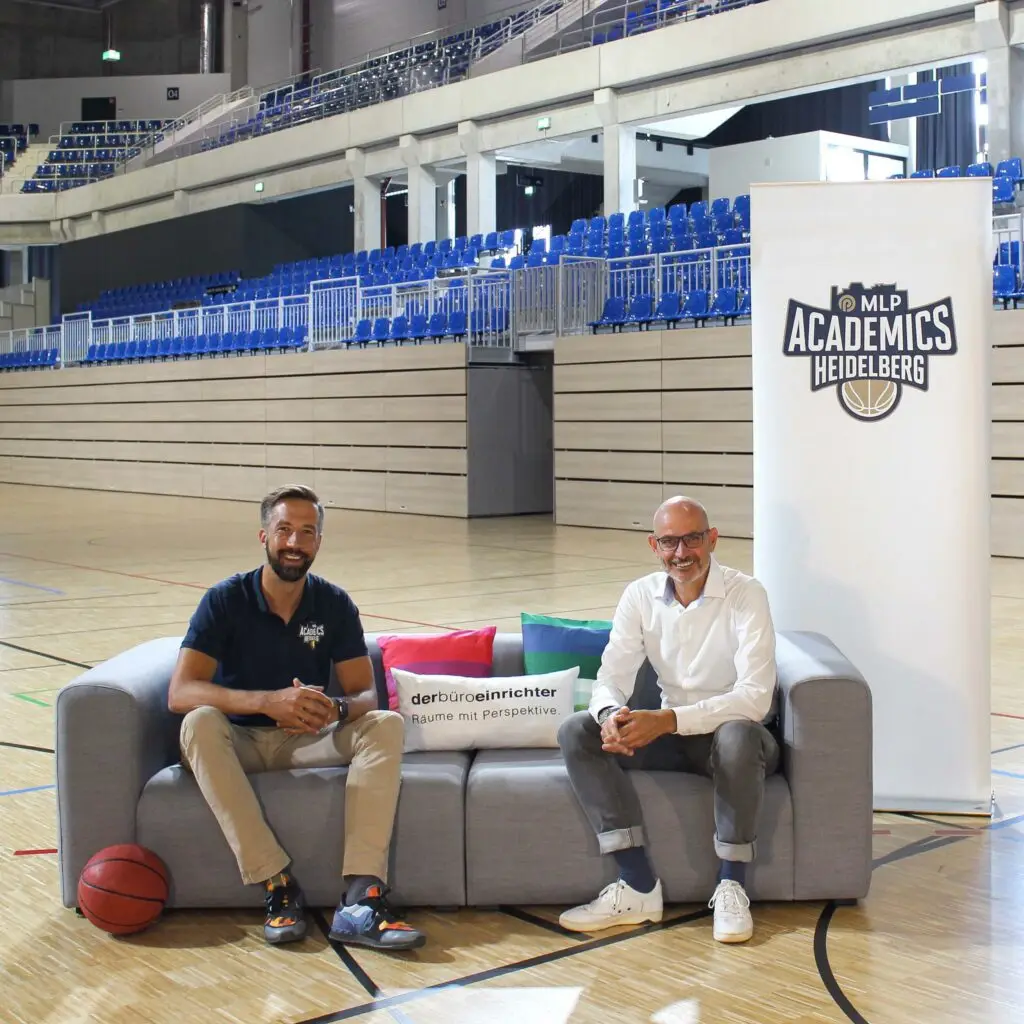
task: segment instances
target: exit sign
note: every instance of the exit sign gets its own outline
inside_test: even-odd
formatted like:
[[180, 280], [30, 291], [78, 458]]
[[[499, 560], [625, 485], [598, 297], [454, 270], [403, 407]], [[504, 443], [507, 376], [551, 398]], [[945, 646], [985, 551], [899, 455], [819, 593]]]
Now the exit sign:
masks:
[[543, 117], [538, 119], [537, 125], [538, 131], [545, 131], [551, 128], [551, 117]]

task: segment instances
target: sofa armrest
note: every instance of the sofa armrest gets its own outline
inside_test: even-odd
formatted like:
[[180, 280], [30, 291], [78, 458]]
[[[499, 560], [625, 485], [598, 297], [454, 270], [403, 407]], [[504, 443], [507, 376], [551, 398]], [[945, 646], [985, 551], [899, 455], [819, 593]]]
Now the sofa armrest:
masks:
[[167, 690], [180, 645], [180, 638], [165, 638], [142, 644], [90, 669], [61, 690], [56, 701], [56, 734], [55, 738], [59, 856], [62, 902], [69, 907], [77, 905], [77, 882], [83, 866], [94, 853], [112, 844], [135, 842], [137, 802], [144, 786], [157, 771], [179, 760], [178, 739], [181, 718], [167, 709]]
[[777, 650], [783, 771], [789, 784], [793, 800], [795, 868], [794, 890], [796, 899], [861, 899], [867, 894], [871, 878], [873, 794], [872, 751], [872, 702], [870, 689], [860, 673], [825, 636], [807, 632], [779, 633]]

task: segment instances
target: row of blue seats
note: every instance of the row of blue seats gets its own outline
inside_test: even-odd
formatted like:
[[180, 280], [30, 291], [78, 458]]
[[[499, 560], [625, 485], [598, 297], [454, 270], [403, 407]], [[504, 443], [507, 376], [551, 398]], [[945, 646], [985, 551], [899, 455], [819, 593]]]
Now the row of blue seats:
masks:
[[742, 293], [737, 288], [724, 288], [716, 291], [709, 305], [709, 293], [705, 290], [695, 290], [687, 293], [671, 292], [663, 293], [656, 306], [652, 294], [636, 295], [627, 306], [625, 297], [613, 296], [606, 300], [602, 318], [589, 324], [595, 334], [602, 328], [611, 327], [614, 332], [629, 326], [647, 329], [654, 323], [664, 323], [672, 327], [685, 320], [693, 320], [695, 325], [718, 319], [728, 323], [742, 317], [749, 317], [751, 312], [751, 294], [749, 289]]
[[0, 136], [37, 137], [40, 131], [39, 123], [31, 123], [27, 125], [20, 123], [0, 123]]
[[[998, 162], [994, 170], [991, 162], [982, 162], [971, 164], [964, 169], [957, 165], [948, 166], [937, 169], [921, 169], [911, 173], [910, 178], [915, 179], [974, 177], [1008, 177], [1018, 185], [1024, 184], [1024, 162], [1019, 156]], [[893, 179], [902, 179], [905, 175], [893, 175]]]
[[15, 352], [0, 354], [0, 370], [7, 370], [56, 367], [59, 362], [59, 350], [55, 348]]
[[456, 310], [449, 313], [437, 312], [429, 317], [423, 314], [403, 315], [391, 319], [383, 317], [359, 320], [354, 336], [345, 342], [346, 347], [359, 346], [364, 347], [372, 342], [379, 345], [391, 342], [398, 344], [408, 341], [419, 343], [426, 340], [439, 341], [444, 338], [462, 339], [468, 335], [474, 337], [486, 334], [504, 334], [509, 328], [508, 310], [503, 308], [476, 309], [469, 315], [463, 310]]
[[147, 133], [161, 130], [165, 124], [172, 124], [170, 120], [165, 121], [160, 119], [132, 119], [134, 120], [73, 122], [69, 130], [71, 134], [97, 135], [102, 134], [132, 132]]
[[306, 348], [307, 330], [305, 324], [296, 327], [274, 328], [260, 331], [178, 337], [91, 345], [82, 363], [88, 364], [159, 359], [293, 349], [298, 350]]

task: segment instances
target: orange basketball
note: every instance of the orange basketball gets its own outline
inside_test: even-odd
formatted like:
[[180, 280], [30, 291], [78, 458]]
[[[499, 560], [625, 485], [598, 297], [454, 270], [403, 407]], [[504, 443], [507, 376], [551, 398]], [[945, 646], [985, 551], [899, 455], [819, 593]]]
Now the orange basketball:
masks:
[[77, 892], [79, 906], [84, 916], [99, 929], [114, 935], [125, 935], [140, 932], [155, 922], [161, 913], [169, 894], [168, 872], [160, 858], [150, 850], [135, 844], [119, 844], [100, 850], [87, 862], [80, 876]]

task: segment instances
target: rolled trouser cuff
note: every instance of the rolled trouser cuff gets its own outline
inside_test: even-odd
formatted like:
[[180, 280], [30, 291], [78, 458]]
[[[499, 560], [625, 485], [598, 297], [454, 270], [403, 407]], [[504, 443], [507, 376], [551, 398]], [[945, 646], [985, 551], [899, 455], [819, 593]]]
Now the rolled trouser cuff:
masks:
[[626, 849], [645, 846], [645, 840], [643, 828], [639, 826], [599, 833], [597, 837], [601, 854], [609, 854]]
[[716, 835], [714, 842], [715, 852], [719, 859], [734, 862], [751, 863], [755, 857], [755, 842], [741, 844], [725, 843], [719, 840]]

